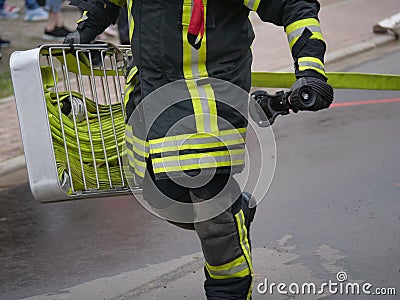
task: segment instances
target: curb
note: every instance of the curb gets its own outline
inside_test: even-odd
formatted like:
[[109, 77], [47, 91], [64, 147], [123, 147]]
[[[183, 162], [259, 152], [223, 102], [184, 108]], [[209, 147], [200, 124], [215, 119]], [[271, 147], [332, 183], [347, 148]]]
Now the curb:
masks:
[[[397, 37], [390, 35], [384, 35], [380, 36], [377, 36], [367, 41], [363, 41], [359, 43], [346, 48], [341, 49], [331, 53], [327, 53], [325, 61], [326, 63], [330, 63], [352, 56], [356, 55], [362, 52], [367, 51], [386, 44], [395, 41]], [[21, 156], [16, 157], [0, 163], [0, 177], [11, 173], [19, 170], [26, 167], [25, 158], [22, 154]], [[0, 103], [9, 101], [15, 97], [13, 96], [0, 99]], [[293, 66], [281, 68], [275, 71], [287, 71], [289, 67], [291, 70]]]
[[10, 95], [12, 96], [3, 97], [5, 98], [0, 98], [0, 104], [8, 102], [15, 99], [14, 95]]
[[[359, 54], [363, 52], [371, 50], [397, 40], [395, 36], [388, 34], [376, 36], [371, 39], [357, 43], [357, 44], [344, 48], [335, 51], [330, 53], [327, 53], [325, 57], [325, 65]], [[272, 71], [279, 72], [287, 72], [293, 70], [293, 65], [288, 65], [290, 66], [281, 67], [276, 69]]]
[[0, 163], [0, 177], [5, 176], [17, 171], [26, 167], [25, 156], [23, 155], [19, 155], [21, 156], [18, 156]]
[[346, 58], [350, 56], [353, 56], [365, 51], [368, 51], [396, 40], [395, 36], [387, 34], [385, 35], [377, 36], [369, 40], [360, 42], [360, 43], [344, 48], [328, 54], [326, 56], [325, 62], [330, 63]]

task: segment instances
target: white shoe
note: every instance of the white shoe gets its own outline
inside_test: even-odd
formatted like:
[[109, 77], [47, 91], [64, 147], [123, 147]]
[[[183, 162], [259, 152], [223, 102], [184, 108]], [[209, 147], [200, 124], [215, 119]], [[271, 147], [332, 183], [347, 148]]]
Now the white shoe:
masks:
[[37, 7], [39, 8], [31, 9], [26, 9], [25, 17], [25, 21], [40, 21], [47, 20], [48, 18], [48, 12], [43, 9], [42, 7]]
[[13, 20], [18, 18], [18, 14], [13, 12], [9, 12], [4, 9], [0, 10], [0, 19], [3, 20]]

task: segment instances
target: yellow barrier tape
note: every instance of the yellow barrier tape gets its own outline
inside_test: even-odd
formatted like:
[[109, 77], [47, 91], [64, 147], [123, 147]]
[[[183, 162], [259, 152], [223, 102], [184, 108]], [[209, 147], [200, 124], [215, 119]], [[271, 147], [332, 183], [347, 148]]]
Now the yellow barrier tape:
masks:
[[[385, 74], [363, 73], [341, 72], [331, 72], [326, 74], [328, 78], [328, 83], [331, 84], [333, 88], [340, 89], [351, 89], [374, 90], [400, 90], [400, 75]], [[296, 80], [294, 73], [290, 72], [252, 72], [252, 86], [255, 87], [278, 88], [290, 88]]]

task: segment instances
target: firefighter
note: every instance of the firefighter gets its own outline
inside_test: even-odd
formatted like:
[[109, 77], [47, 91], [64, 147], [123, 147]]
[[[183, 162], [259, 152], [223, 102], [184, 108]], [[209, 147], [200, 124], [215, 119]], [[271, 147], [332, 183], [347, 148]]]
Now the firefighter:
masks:
[[[247, 122], [242, 101], [236, 97], [229, 97], [226, 104], [218, 101], [221, 90], [213, 82], [200, 81], [209, 78], [226, 81], [249, 93], [251, 84], [252, 45], [254, 34], [249, 17], [250, 10], [256, 12], [263, 21], [284, 27], [294, 61], [296, 78], [311, 79], [323, 89], [329, 88], [324, 68], [325, 44], [318, 19], [319, 3], [313, 0], [128, 0], [129, 33], [134, 60], [126, 76], [125, 100], [127, 115], [127, 134], [126, 138], [132, 171], [142, 183], [144, 197], [154, 209], [167, 208], [158, 199], [164, 196], [185, 203], [203, 203], [208, 199], [230, 204], [215, 216], [198, 220], [201, 211], [194, 211], [192, 222], [172, 222], [179, 226], [195, 229], [200, 239], [206, 262], [205, 271], [205, 291], [208, 300], [233, 299], [251, 299], [253, 272], [249, 232], [256, 208], [250, 208], [251, 195], [243, 193], [232, 175], [242, 171], [244, 166], [245, 142]], [[82, 19], [78, 21], [77, 30], [66, 37], [65, 44], [84, 44], [90, 42], [107, 27], [116, 21], [124, 0], [71, 0], [71, 4], [76, 5], [84, 11]], [[174, 102], [152, 95], [155, 91], [177, 81], [178, 90], [182, 92], [182, 101]], [[315, 111], [329, 107], [333, 98], [319, 97], [314, 107], [308, 109]], [[205, 175], [207, 179], [203, 185], [193, 185], [192, 177], [198, 183]], [[188, 120], [183, 126], [174, 126], [183, 119]], [[154, 117], [154, 111], [163, 111]]]

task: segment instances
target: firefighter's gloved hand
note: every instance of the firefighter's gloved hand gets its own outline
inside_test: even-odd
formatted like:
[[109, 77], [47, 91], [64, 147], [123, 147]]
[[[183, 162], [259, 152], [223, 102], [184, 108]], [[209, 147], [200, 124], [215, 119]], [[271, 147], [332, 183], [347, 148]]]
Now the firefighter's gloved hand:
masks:
[[302, 77], [297, 80], [293, 85], [290, 90], [291, 92], [289, 101], [292, 107], [298, 110], [318, 111], [329, 107], [333, 101], [334, 97], [334, 92], [332, 86], [325, 81], [321, 79], [313, 77]]
[[79, 30], [79, 29], [67, 35], [64, 40], [64, 44], [72, 45], [75, 44], [88, 44], [95, 39], [97, 35], [94, 31], [87, 27], [85, 27]]

